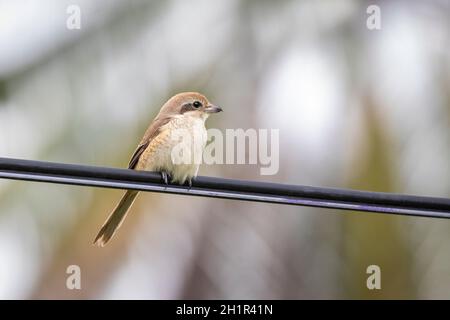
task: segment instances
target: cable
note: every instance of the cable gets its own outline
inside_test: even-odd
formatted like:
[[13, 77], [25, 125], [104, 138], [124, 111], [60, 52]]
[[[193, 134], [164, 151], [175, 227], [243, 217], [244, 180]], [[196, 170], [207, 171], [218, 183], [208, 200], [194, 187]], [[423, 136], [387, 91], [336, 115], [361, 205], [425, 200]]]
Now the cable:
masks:
[[126, 189], [131, 189], [194, 196], [198, 196], [293, 205], [373, 212], [390, 214], [446, 218], [450, 218], [450, 199], [444, 198], [405, 195], [354, 190], [282, 184], [252, 181], [237, 180], [209, 177], [197, 177], [191, 188], [184, 186], [163, 184], [159, 173], [92, 166], [57, 163], [7, 158], [0, 158], [0, 178], [74, 185]]

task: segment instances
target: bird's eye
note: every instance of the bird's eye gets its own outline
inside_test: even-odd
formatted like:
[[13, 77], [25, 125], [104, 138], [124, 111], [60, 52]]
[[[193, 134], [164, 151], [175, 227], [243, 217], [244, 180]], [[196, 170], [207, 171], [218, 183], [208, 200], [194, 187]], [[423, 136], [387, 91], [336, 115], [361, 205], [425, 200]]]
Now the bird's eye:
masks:
[[193, 104], [193, 107], [196, 108], [200, 108], [202, 106], [201, 102], [197, 101], [196, 100]]

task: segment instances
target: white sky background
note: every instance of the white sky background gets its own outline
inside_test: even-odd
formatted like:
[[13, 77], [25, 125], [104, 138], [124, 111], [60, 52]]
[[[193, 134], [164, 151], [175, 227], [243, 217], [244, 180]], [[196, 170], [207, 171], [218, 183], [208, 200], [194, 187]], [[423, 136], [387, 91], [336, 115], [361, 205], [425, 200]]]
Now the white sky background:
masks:
[[[236, 1], [218, 3], [202, 0], [191, 6], [180, 0], [170, 3], [169, 9], [152, 21], [126, 51], [104, 52], [95, 70], [87, 70], [84, 79], [71, 88], [72, 83], [65, 75], [65, 60], [50, 62], [22, 84], [15, 85], [11, 99], [0, 103], [0, 156], [36, 158], [46, 146], [50, 136], [59, 134], [72, 122], [70, 108], [61, 106], [81, 91], [76, 107], [81, 109], [79, 121], [96, 123], [95, 110], [103, 110], [105, 124], [118, 126], [117, 140], [124, 134], [132, 136], [128, 126], [142, 117], [148, 117], [148, 108], [145, 104], [150, 94], [164, 96], [177, 79], [187, 79], [229, 49]], [[267, 24], [261, 21], [254, 26], [255, 30], [268, 28], [261, 37], [261, 49], [284, 32], [280, 26], [294, 22], [293, 37], [279, 52], [261, 81], [257, 99], [260, 109], [257, 118], [262, 127], [280, 128], [282, 159], [292, 155], [292, 161], [283, 162], [295, 174], [282, 178], [290, 182], [339, 184], [345, 177], [335, 173], [347, 164], [341, 150], [359, 139], [352, 134], [364, 135], [358, 115], [359, 101], [349, 89], [348, 67], [339, 46], [327, 46], [324, 34], [358, 14], [356, 2], [350, 1], [331, 10], [321, 2], [289, 7]], [[423, 14], [418, 10], [405, 10], [405, 2], [389, 7], [389, 15], [383, 11], [383, 29], [367, 45], [366, 77], [382, 109], [381, 113], [398, 151], [397, 158], [398, 189], [402, 192], [448, 196], [450, 192], [450, 162], [449, 139], [445, 137], [449, 124], [442, 116], [444, 106], [439, 89], [434, 87], [433, 62], [448, 53], [448, 32], [443, 21]], [[125, 1], [76, 1], [82, 8], [82, 31], [69, 33], [65, 28], [65, 7], [74, 1], [45, 1], [0, 1], [0, 79], [25, 68], [60, 47], [78, 39], [83, 33], [99, 25], [111, 14], [125, 5]], [[33, 209], [30, 204], [11, 210], [12, 203], [0, 205], [8, 213], [0, 215], [0, 261], [8, 261], [8, 265], [0, 263], [0, 298], [26, 298], [45, 261], [51, 258], [52, 246], [48, 244], [43, 254], [29, 255], [36, 250], [36, 241], [42, 240], [34, 220], [19, 228]], [[104, 292], [105, 298], [175, 298], [180, 289], [176, 278], [191, 253], [190, 242], [195, 235], [182, 234], [176, 242], [185, 247], [185, 254], [173, 259], [173, 248], [151, 248], [162, 259], [148, 272], [154, 256], [143, 251], [139, 244], [143, 238], [138, 234], [126, 260]], [[61, 219], [62, 229], [70, 227], [76, 213], [68, 211]], [[39, 117], [41, 113], [51, 113], [59, 120], [50, 126]], [[89, 83], [101, 83], [101, 92], [89, 92]], [[56, 88], [54, 97], [41, 96], [49, 87]], [[65, 201], [75, 201], [68, 192], [60, 194]], [[180, 226], [163, 220], [169, 231]], [[52, 209], [58, 211], [68, 203], [63, 201]], [[120, 90], [125, 79], [129, 83], [128, 90]], [[0, 193], [9, 183], [0, 181]], [[305, 15], [306, 9], [314, 11], [316, 15]], [[110, 153], [114, 146], [104, 146]], [[87, 139], [81, 132], [80, 140]]]
[[[120, 5], [125, 6], [125, 2], [117, 0], [99, 0], [95, 1], [83, 0], [72, 1], [68, 0], [48, 0], [44, 1], [32, 0], [13, 1], [9, 0], [0, 0], [0, 49], [0, 78], [19, 70], [29, 64], [35, 62], [59, 47], [74, 40], [84, 32], [103, 23], [104, 19], [116, 10]], [[69, 32], [66, 28], [66, 8], [72, 4], [76, 4], [82, 7], [82, 32]]]

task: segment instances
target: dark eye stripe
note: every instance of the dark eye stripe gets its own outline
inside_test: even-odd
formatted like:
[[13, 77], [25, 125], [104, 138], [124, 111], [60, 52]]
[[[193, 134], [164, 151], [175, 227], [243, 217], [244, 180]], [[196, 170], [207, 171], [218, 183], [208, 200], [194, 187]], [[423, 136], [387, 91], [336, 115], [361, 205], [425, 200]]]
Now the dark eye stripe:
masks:
[[189, 111], [193, 111], [196, 110], [202, 106], [202, 104], [198, 101], [193, 102], [195, 103], [188, 103], [184, 104], [181, 108], [181, 112], [182, 114]]

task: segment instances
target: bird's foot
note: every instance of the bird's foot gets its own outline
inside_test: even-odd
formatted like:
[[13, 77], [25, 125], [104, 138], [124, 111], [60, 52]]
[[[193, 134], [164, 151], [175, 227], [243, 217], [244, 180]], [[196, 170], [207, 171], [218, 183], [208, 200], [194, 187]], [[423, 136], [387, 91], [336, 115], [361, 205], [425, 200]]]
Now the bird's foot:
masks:
[[187, 179], [188, 189], [189, 190], [192, 188], [193, 182], [195, 179], [195, 177], [190, 177], [192, 178]]
[[167, 185], [169, 184], [170, 176], [166, 171], [161, 171], [161, 175], [163, 183]]

